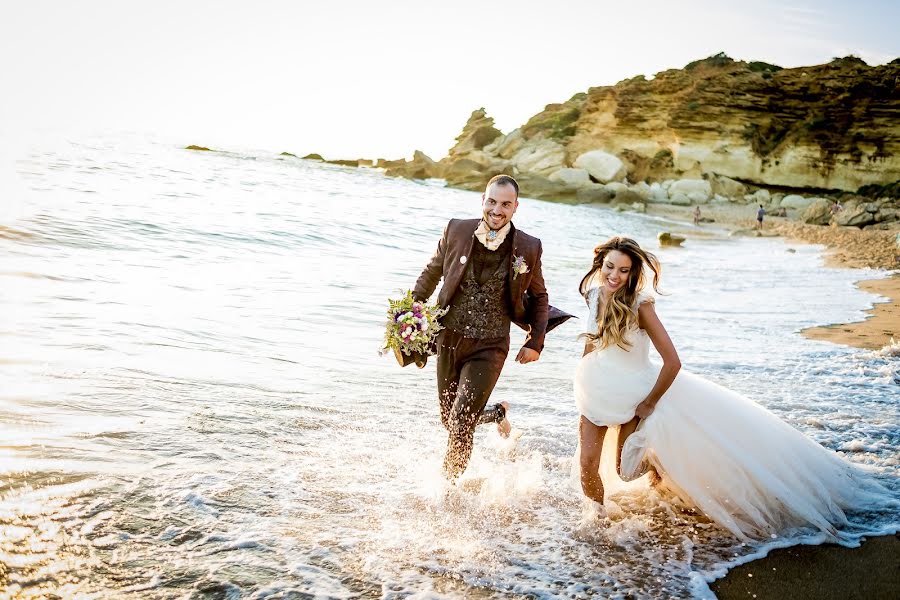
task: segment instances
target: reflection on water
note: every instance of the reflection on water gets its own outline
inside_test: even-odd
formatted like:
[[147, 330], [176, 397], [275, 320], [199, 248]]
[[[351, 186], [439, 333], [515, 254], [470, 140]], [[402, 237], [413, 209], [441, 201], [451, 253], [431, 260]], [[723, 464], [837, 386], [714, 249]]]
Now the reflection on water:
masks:
[[[493, 397], [510, 401], [518, 442], [503, 441], [488, 427], [478, 433], [474, 458], [460, 486], [447, 488], [438, 474], [445, 439], [437, 414], [432, 367], [400, 370], [391, 359], [377, 356], [386, 299], [413, 284], [449, 217], [477, 215], [479, 195], [294, 159], [186, 151], [150, 143], [110, 144], [103, 141], [38, 152], [18, 163], [26, 192], [16, 197], [22, 216], [0, 225], [0, 493], [0, 586], [12, 596], [176, 597], [286, 596], [312, 591], [324, 597], [403, 597], [410, 595], [465, 597], [708, 594], [703, 578], [751, 551], [702, 518], [638, 483], [614, 498], [611, 522], [599, 522], [586, 512], [568, 477], [576, 436], [571, 386], [583, 322], [571, 321], [552, 333], [540, 362], [525, 366], [509, 361]], [[897, 352], [859, 352], [798, 337], [801, 327], [856, 318], [872, 299], [849, 285], [865, 273], [824, 269], [813, 246], [788, 254], [782, 240], [729, 240], [717, 232], [690, 240], [686, 248], [660, 251], [667, 293], [657, 305], [687, 367], [755, 398], [821, 443], [884, 472], [891, 487], [898, 463]], [[613, 233], [627, 233], [652, 248], [664, 221], [600, 209], [523, 200], [515, 223], [544, 240], [544, 270], [554, 305], [585, 314], [576, 288], [595, 244]], [[890, 527], [894, 516], [856, 515], [857, 530]]]

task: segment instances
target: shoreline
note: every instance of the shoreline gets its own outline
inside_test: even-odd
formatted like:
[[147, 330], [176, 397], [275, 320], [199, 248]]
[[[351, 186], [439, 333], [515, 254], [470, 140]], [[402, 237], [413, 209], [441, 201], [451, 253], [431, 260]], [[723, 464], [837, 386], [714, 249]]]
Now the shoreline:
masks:
[[[838, 600], [900, 597], [900, 534], [867, 537], [857, 549], [834, 544], [798, 545], [770, 551], [765, 556], [728, 569], [725, 575], [708, 584], [719, 600], [781, 600], [786, 597], [807, 600]], [[762, 236], [781, 237], [792, 242], [824, 244], [826, 266], [839, 268], [872, 268], [896, 270], [899, 251], [894, 244], [895, 231], [876, 231], [808, 225], [778, 217], [765, 219]], [[892, 338], [900, 341], [900, 272], [886, 278], [862, 280], [854, 284], [863, 290], [889, 299], [877, 302], [863, 321], [811, 327], [799, 333], [807, 338], [860, 348], [878, 350], [891, 343]], [[674, 220], [682, 226], [676, 233], [695, 235], [707, 227], [754, 235], [755, 214], [748, 214], [748, 206], [719, 206], [701, 207], [704, 216], [714, 219], [714, 223], [693, 225], [692, 207], [653, 204], [647, 206], [647, 214]]]
[[869, 315], [864, 320], [849, 323], [810, 327], [799, 332], [805, 337], [870, 350], [879, 350], [895, 341], [900, 341], [900, 275], [896, 274], [886, 279], [861, 280], [855, 284], [861, 290], [888, 298], [887, 301], [877, 303], [865, 312]]
[[[770, 217], [764, 223], [762, 237], [781, 237], [792, 242], [821, 244], [825, 246], [825, 265], [836, 268], [871, 268], [892, 271], [900, 270], [900, 250], [894, 242], [897, 230], [861, 230], [857, 228], [808, 225], [782, 217]], [[900, 340], [900, 273], [896, 272], [887, 278], [865, 279], [855, 282], [856, 286], [863, 291], [887, 298], [886, 302], [878, 299], [863, 320], [810, 327], [800, 331], [805, 338], [870, 350], [879, 350], [891, 344], [892, 339]], [[754, 216], [748, 207], [731, 205], [711, 205], [702, 208], [704, 216], [714, 218], [713, 224], [691, 225], [693, 207], [653, 204], [648, 206], [647, 214], [673, 219], [691, 228], [690, 233], [702, 232], [704, 225], [726, 229], [733, 233], [753, 236]]]

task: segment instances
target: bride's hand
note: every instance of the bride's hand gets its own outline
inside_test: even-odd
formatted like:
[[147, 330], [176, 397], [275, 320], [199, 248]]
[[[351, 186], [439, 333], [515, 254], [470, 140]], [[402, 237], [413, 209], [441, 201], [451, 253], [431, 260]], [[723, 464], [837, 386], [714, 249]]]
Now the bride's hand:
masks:
[[655, 408], [655, 402], [651, 402], [647, 400], [644, 400], [636, 407], [635, 412], [636, 416], [642, 419], [645, 419], [651, 415]]

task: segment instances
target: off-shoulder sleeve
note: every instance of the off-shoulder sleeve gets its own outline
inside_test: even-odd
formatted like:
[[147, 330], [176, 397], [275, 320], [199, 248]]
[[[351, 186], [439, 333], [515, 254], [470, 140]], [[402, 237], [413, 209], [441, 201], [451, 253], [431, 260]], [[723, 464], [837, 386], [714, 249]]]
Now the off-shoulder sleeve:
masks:
[[592, 334], [596, 333], [597, 327], [599, 288], [597, 287], [592, 287], [586, 293], [585, 298], [588, 308], [588, 318], [586, 321], [586, 332]]
[[638, 295], [635, 304], [635, 310], [639, 309], [640, 306], [644, 304], [651, 304], [655, 305], [656, 301], [655, 296], [650, 293], [641, 291]]

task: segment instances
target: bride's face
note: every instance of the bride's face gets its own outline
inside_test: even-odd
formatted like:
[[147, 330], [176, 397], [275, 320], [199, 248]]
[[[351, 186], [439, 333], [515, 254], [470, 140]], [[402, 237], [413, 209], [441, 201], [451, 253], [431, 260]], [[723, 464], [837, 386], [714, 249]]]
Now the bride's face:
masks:
[[617, 250], [611, 250], [604, 258], [603, 264], [601, 268], [601, 281], [603, 286], [607, 288], [610, 293], [614, 292], [626, 284], [632, 268], [632, 259], [626, 254]]

